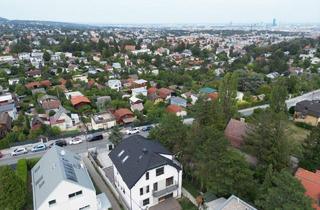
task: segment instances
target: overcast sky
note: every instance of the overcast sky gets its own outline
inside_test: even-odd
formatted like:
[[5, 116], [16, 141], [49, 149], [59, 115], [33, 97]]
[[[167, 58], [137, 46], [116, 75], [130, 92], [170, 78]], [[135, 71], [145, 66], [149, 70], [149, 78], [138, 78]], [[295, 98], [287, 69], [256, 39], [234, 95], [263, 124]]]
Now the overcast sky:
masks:
[[236, 23], [272, 22], [272, 18], [276, 18], [281, 23], [320, 23], [320, 0], [0, 0], [0, 17], [12, 19], [44, 20], [61, 21], [83, 23], [227, 23], [231, 22]]

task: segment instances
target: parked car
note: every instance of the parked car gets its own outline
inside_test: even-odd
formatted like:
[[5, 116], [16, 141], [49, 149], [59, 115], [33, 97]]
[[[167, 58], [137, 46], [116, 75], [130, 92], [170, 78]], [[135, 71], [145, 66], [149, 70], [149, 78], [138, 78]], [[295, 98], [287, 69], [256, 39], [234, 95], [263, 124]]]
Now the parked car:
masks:
[[154, 127], [152, 125], [148, 125], [144, 127], [143, 126], [142, 131], [147, 132], [145, 131], [149, 131]]
[[3, 156], [3, 155], [0, 150], [0, 158], [4, 157]]
[[66, 141], [61, 139], [62, 140], [58, 140], [53, 143], [56, 145], [62, 147], [67, 146], [67, 142]]
[[69, 142], [70, 145], [73, 145], [82, 143], [82, 139], [81, 139], [78, 137], [71, 139]]
[[141, 131], [137, 128], [133, 128], [129, 130], [126, 130], [126, 134], [128, 135], [135, 134], [139, 133]]
[[46, 150], [46, 148], [47, 148], [45, 144], [41, 143], [41, 144], [36, 145], [30, 150], [33, 152], [37, 152]]
[[16, 156], [24, 154], [27, 154], [28, 152], [26, 148], [22, 147], [19, 147], [15, 149], [11, 152], [11, 156]]
[[97, 135], [89, 137], [87, 141], [89, 142], [93, 141], [102, 140], [103, 139], [103, 135], [102, 134], [98, 134], [100, 135]]

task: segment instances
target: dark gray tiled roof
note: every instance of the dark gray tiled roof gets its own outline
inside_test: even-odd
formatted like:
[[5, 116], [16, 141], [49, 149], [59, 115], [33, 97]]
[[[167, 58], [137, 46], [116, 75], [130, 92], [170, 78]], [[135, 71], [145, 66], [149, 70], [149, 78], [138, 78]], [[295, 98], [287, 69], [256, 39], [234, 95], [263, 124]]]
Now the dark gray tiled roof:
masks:
[[146, 171], [165, 165], [170, 165], [174, 167], [178, 170], [181, 170], [181, 168], [171, 160], [159, 154], [171, 155], [171, 153], [160, 144], [155, 141], [149, 140], [139, 135], [134, 135], [123, 140], [114, 150], [110, 152], [109, 156], [129, 189], [131, 189]]
[[299, 112], [305, 115], [310, 115], [316, 117], [320, 117], [320, 101], [318, 100], [311, 101], [307, 100], [305, 100], [296, 104], [295, 111], [298, 112]]

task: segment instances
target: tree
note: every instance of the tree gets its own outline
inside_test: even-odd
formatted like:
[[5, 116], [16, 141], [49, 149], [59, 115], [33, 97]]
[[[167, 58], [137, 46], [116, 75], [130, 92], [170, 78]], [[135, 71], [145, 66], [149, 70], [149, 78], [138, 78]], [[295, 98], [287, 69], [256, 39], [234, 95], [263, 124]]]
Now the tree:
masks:
[[285, 82], [285, 80], [279, 79], [275, 84], [272, 89], [270, 99], [270, 109], [276, 113], [280, 113], [281, 112], [286, 113], [287, 111], [287, 107], [285, 101], [287, 97], [288, 94]]
[[170, 151], [174, 153], [176, 153], [180, 152], [185, 145], [184, 144], [184, 139], [187, 131], [187, 127], [183, 124], [182, 120], [174, 114], [168, 113], [163, 116], [160, 121], [157, 127], [151, 130], [149, 134], [149, 138], [157, 140]]
[[312, 129], [311, 132], [305, 141], [303, 145], [303, 156], [301, 161], [300, 162], [300, 166], [308, 170], [313, 171], [320, 169], [320, 128], [317, 127]]
[[219, 101], [221, 104], [226, 121], [228, 121], [234, 116], [237, 111], [236, 101], [237, 91], [238, 81], [237, 74], [233, 73], [234, 74], [227, 73], [224, 77], [220, 85], [219, 90]]
[[308, 197], [305, 196], [305, 190], [299, 181], [292, 176], [289, 172], [285, 170], [281, 170], [280, 172], [274, 172], [271, 165], [270, 167], [269, 165], [265, 180], [260, 189], [260, 193], [255, 201], [256, 206], [264, 210], [312, 210], [311, 201]]
[[263, 171], [267, 169], [268, 165], [272, 164], [275, 170], [279, 171], [288, 166], [289, 162], [289, 143], [286, 134], [285, 135], [286, 121], [284, 119], [282, 113], [278, 114], [268, 111], [264, 111], [256, 114], [253, 118], [252, 122], [252, 126], [248, 129], [247, 134], [245, 140], [245, 149], [249, 153], [253, 155], [258, 159], [259, 163], [263, 170]]
[[24, 209], [23, 208], [26, 202], [26, 193], [27, 191], [25, 183], [17, 177], [12, 169], [8, 166], [3, 166], [5, 167], [0, 167], [0, 203], [1, 209], [10, 210]]
[[123, 135], [120, 131], [119, 127], [117, 126], [116, 126], [111, 129], [111, 133], [109, 137], [110, 141], [115, 145], [119, 144], [121, 141], [123, 137]]
[[49, 51], [44, 51], [43, 58], [46, 62], [49, 62], [51, 59], [51, 55], [47, 52]]

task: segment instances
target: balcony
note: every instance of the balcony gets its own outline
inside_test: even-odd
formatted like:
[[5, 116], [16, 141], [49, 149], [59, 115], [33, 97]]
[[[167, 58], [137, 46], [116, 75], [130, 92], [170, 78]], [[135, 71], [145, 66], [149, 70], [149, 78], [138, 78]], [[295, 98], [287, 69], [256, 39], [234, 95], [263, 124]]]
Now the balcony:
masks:
[[152, 193], [153, 197], [159, 197], [165, 195], [174, 191], [178, 189], [178, 185], [179, 184], [175, 183], [171, 185], [166, 187], [163, 189], [161, 189], [156, 191], [152, 190], [154, 191]]

